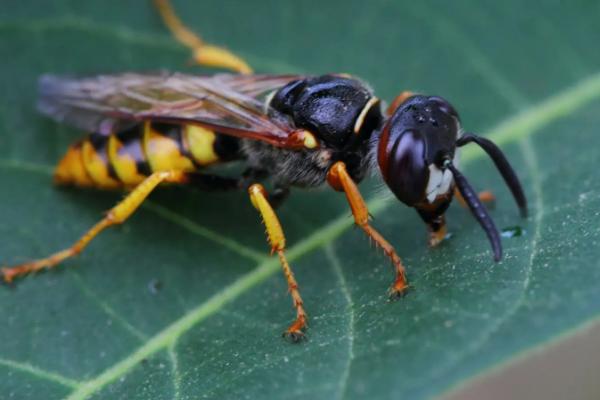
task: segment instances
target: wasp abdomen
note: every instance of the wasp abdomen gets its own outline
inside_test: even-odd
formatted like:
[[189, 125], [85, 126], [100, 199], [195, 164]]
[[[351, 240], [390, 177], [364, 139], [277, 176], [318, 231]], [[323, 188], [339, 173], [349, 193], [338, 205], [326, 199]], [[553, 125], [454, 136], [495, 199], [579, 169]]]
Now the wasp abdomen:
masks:
[[55, 170], [55, 182], [61, 184], [109, 189], [135, 186], [153, 172], [169, 170], [192, 171], [220, 162], [236, 158], [239, 148], [237, 139], [219, 134], [207, 129], [194, 125], [169, 124], [153, 122], [143, 122], [125, 130], [108, 135], [94, 133], [71, 146]]

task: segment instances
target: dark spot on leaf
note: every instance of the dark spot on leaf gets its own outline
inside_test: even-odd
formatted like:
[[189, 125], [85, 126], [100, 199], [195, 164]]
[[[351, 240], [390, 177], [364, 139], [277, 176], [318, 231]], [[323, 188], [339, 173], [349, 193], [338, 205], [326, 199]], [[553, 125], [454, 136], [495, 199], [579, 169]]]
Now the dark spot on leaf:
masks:
[[148, 284], [148, 289], [151, 294], [156, 295], [163, 287], [163, 286], [162, 282], [157, 279], [152, 279]]

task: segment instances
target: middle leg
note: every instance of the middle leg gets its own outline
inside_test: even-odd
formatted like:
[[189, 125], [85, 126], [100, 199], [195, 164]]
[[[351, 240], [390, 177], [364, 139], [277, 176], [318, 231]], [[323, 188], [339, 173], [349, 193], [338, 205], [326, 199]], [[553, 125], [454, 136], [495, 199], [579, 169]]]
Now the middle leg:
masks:
[[298, 290], [298, 286], [293, 273], [285, 255], [285, 237], [279, 221], [272, 207], [267, 198], [266, 192], [263, 186], [259, 184], [252, 184], [248, 190], [253, 205], [260, 213], [266, 228], [268, 239], [273, 253], [277, 253], [285, 276], [288, 284], [288, 289], [293, 301], [294, 306], [297, 314], [296, 319], [288, 328], [283, 335], [296, 343], [304, 337], [304, 331], [307, 326], [307, 315], [303, 306], [303, 301]]

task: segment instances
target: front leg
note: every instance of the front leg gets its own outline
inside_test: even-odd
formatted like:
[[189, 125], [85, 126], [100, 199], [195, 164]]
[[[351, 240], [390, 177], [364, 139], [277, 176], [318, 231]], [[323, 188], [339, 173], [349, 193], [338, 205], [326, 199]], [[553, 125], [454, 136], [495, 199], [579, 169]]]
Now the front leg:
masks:
[[431, 247], [435, 247], [441, 243], [447, 236], [447, 227], [444, 214], [451, 202], [452, 198], [453, 197], [449, 196], [438, 200], [431, 204], [418, 204], [415, 208], [424, 222], [426, 223], [428, 231], [428, 245]]
[[394, 283], [390, 289], [390, 297], [394, 298], [403, 296], [409, 287], [406, 280], [405, 273], [405, 269], [400, 258], [391, 244], [384, 239], [382, 235], [373, 228], [369, 223], [369, 214], [367, 206], [359, 191], [357, 186], [349, 175], [343, 162], [337, 161], [331, 168], [327, 177], [327, 181], [335, 190], [344, 192], [349, 203], [356, 225], [360, 227], [367, 235], [372, 240], [379, 246], [390, 259], [395, 267], [396, 274], [396, 278]]
[[[447, 236], [447, 229], [446, 220], [444, 214], [451, 202], [452, 198], [449, 193], [446, 197], [442, 197], [431, 204], [420, 204], [415, 207], [421, 218], [426, 223], [429, 234], [428, 243], [430, 247], [435, 247], [441, 243]], [[495, 199], [494, 195], [489, 191], [486, 191], [479, 193], [479, 200], [485, 203], [493, 203]], [[463, 207], [467, 207], [466, 203], [461, 194], [456, 189], [452, 192]]]

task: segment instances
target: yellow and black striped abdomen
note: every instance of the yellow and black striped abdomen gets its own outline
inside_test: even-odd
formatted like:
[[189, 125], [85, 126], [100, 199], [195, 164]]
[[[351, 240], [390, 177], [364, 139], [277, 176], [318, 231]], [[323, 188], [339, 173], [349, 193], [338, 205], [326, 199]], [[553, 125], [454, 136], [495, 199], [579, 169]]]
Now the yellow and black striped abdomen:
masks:
[[239, 145], [236, 138], [216, 133], [210, 130], [193, 125], [168, 124], [153, 122], [143, 122], [123, 131], [109, 135], [93, 134], [71, 146], [55, 170], [55, 181], [59, 184], [69, 184], [78, 186], [110, 189], [135, 186], [153, 172], [168, 170], [194, 171], [213, 164], [235, 159], [238, 153]]

